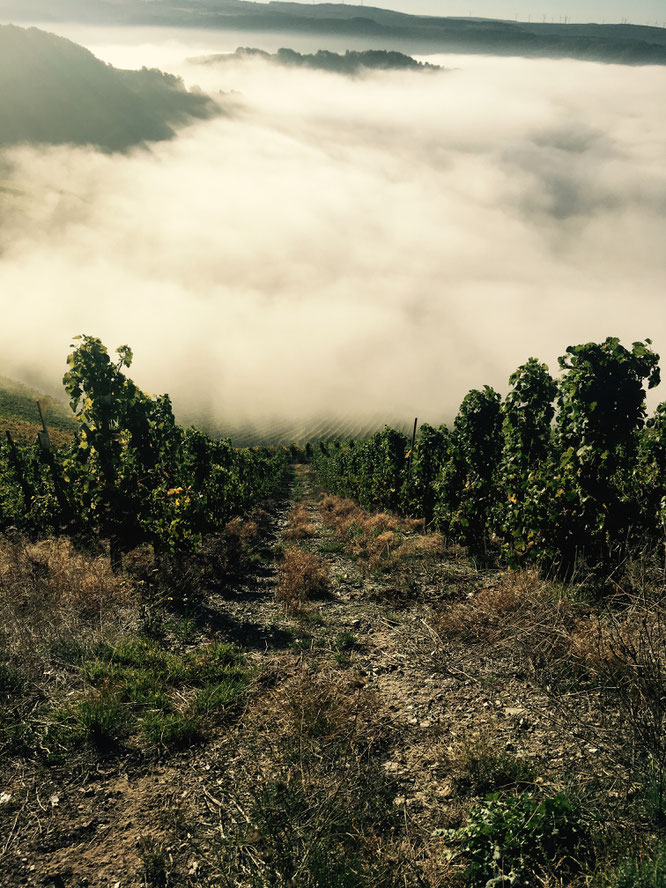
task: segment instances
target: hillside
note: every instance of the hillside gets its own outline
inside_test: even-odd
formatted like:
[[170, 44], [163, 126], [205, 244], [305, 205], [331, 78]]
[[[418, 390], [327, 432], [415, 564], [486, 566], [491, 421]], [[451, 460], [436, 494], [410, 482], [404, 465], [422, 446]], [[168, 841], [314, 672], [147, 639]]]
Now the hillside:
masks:
[[83, 422], [75, 455], [46, 457], [30, 447], [0, 447], [0, 882], [3, 887], [111, 885], [144, 888], [494, 888], [509, 884], [530, 888], [660, 888], [666, 884], [666, 629], [663, 516], [666, 499], [666, 402], [645, 423], [644, 394], [660, 382], [658, 358], [647, 341], [625, 349], [617, 339], [568, 347], [557, 382], [534, 357], [512, 375], [506, 399], [487, 386], [467, 394], [451, 428], [422, 425], [415, 441], [390, 427], [365, 442], [308, 442], [304, 448], [237, 448], [176, 425], [168, 396], [150, 397], [125, 375], [133, 354], [125, 345], [114, 362], [99, 339], [85, 335], [69, 357], [63, 383]]
[[91, 144], [109, 151], [122, 151], [141, 143], [168, 139], [174, 136], [174, 127], [219, 113], [219, 107], [207, 96], [187, 91], [179, 79], [156, 70], [122, 71], [105, 64], [81, 46], [35, 28], [25, 29], [10, 25], [0, 27], [0, 147], [25, 142], [53, 144]]
[[69, 441], [76, 426], [76, 422], [66, 402], [53, 399], [24, 384], [0, 375], [0, 437], [4, 440], [6, 430], [10, 432], [15, 439], [33, 443], [41, 426], [36, 400], [41, 402], [50, 436], [55, 444], [59, 445]]
[[316, 54], [302, 54], [291, 49], [283, 48], [272, 54], [257, 48], [240, 47], [233, 53], [211, 55], [192, 59], [195, 63], [208, 65], [253, 58], [261, 58], [266, 61], [286, 67], [297, 67], [321, 70], [347, 75], [354, 75], [366, 70], [438, 70], [440, 66], [420, 62], [402, 53], [377, 50], [358, 52], [348, 50], [344, 55], [320, 49]]
[[15, 21], [58, 21], [110, 24], [192, 27], [239, 31], [287, 32], [347, 39], [357, 48], [376, 48], [395, 49], [405, 52], [444, 52], [513, 55], [528, 57], [571, 58], [625, 64], [666, 64], [666, 29], [628, 25], [531, 23], [498, 20], [410, 15], [368, 6], [327, 3], [313, 4], [278, 2], [252, 3], [241, 0], [205, 0], [178, 2], [174, 0], [155, 0], [149, 3], [138, 0], [117, 0], [113, 3], [102, 0], [62, 0], [55, 11], [51, 0], [0, 0], [0, 15]]

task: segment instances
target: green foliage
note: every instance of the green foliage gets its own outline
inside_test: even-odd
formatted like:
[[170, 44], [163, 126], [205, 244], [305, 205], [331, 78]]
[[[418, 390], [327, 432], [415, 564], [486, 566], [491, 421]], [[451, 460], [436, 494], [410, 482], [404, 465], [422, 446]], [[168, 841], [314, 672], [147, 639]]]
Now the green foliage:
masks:
[[542, 489], [549, 476], [549, 459], [552, 453], [552, 434], [551, 429], [557, 385], [549, 374], [548, 367], [531, 358], [508, 379], [512, 387], [503, 403], [503, 446], [500, 470], [500, 497], [497, 504], [496, 525], [503, 544], [503, 553], [510, 564], [517, 566], [541, 546], [544, 498], [534, 493]]
[[283, 66], [316, 69], [347, 75], [354, 75], [366, 70], [438, 70], [440, 66], [419, 62], [409, 56], [396, 51], [376, 50], [357, 51], [347, 50], [344, 55], [322, 49], [313, 54], [303, 54], [287, 48], [281, 48], [274, 55], [256, 48], [244, 47], [237, 49], [234, 54], [207, 56], [200, 61], [204, 64], [211, 64], [235, 59], [260, 58]]
[[629, 528], [638, 526], [640, 513], [636, 501], [630, 494], [630, 483], [641, 431], [646, 417], [644, 380], [650, 389], [660, 382], [659, 358], [649, 347], [651, 341], [633, 343], [631, 352], [620, 344], [618, 339], [609, 337], [604, 342], [569, 347], [565, 356], [559, 359], [560, 367], [566, 371], [558, 385], [556, 434], [560, 460], [558, 481], [563, 492], [561, 507], [553, 520], [552, 533], [565, 564], [572, 561], [581, 540], [586, 540], [586, 555], [592, 562], [609, 563], [615, 547], [620, 546]]
[[405, 513], [414, 517], [423, 517], [427, 526], [431, 524], [434, 517], [436, 502], [435, 482], [440, 475], [443, 466], [449, 457], [449, 449], [451, 445], [448, 429], [443, 425], [436, 429], [425, 423], [420, 428], [415, 443], [408, 474], [404, 484], [402, 502]]
[[472, 809], [466, 825], [458, 830], [445, 832], [458, 843], [467, 861], [465, 875], [472, 888], [497, 888], [504, 885], [533, 885], [538, 876], [551, 873], [562, 879], [576, 873], [590, 854], [590, 840], [588, 832], [576, 810], [563, 794], [541, 800], [527, 794], [506, 799], [495, 793]]
[[[83, 336], [69, 358], [64, 384], [78, 422], [74, 443], [55, 455], [61, 465], [67, 502], [67, 517], [74, 516], [69, 530], [89, 539], [109, 539], [112, 564], [119, 568], [123, 553], [143, 543], [149, 543], [160, 558], [173, 558], [197, 550], [205, 536], [221, 532], [230, 519], [248, 510], [252, 505], [275, 492], [285, 481], [291, 456], [287, 450], [234, 449], [228, 440], [216, 441], [193, 429], [182, 429], [176, 424], [168, 395], [153, 398], [143, 393], [123, 371], [131, 365], [132, 353], [128, 346], [120, 346], [114, 362], [99, 338]], [[54, 485], [51, 468], [37, 448], [19, 444], [13, 449], [0, 440], [0, 528], [14, 526], [36, 533], [49, 533], [58, 529], [65, 515]]]
[[533, 563], [566, 578], [581, 564], [603, 576], [622, 563], [631, 547], [661, 546], [666, 528], [666, 405], [660, 405], [646, 424], [645, 390], [660, 383], [659, 360], [648, 339], [626, 348], [611, 336], [603, 342], [570, 346], [559, 360], [562, 376], [555, 382], [546, 366], [532, 357], [509, 378], [511, 388], [504, 402], [490, 386], [467, 393], [451, 430], [423, 425], [412, 454], [406, 452], [404, 434], [387, 428], [365, 441], [349, 441], [332, 448], [322, 443], [306, 449], [322, 482], [337, 494], [354, 498], [365, 508], [391, 509], [432, 522], [446, 537], [465, 544], [474, 556], [486, 562], [497, 556], [513, 567]]
[[437, 526], [444, 531], [461, 539], [475, 556], [487, 557], [491, 517], [497, 498], [497, 469], [502, 448], [501, 400], [499, 394], [487, 385], [481, 390], [471, 390], [464, 399], [454, 423], [450, 456], [437, 487], [439, 501], [435, 512]]

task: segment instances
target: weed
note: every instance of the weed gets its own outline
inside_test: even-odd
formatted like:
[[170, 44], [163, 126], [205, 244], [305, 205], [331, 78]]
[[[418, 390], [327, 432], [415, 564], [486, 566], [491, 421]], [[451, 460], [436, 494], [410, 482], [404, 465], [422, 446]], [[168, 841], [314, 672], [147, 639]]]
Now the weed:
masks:
[[139, 614], [139, 630], [141, 634], [153, 639], [163, 639], [166, 633], [166, 629], [164, 615], [153, 606], [144, 604], [140, 607]]
[[177, 640], [183, 643], [189, 643], [193, 641], [197, 633], [197, 629], [194, 620], [181, 617], [174, 617], [166, 624]]
[[141, 869], [140, 874], [150, 888], [166, 888], [169, 881], [169, 874], [167, 868], [168, 857], [165, 848], [150, 836], [142, 836], [138, 841], [138, 849], [141, 862]]
[[465, 877], [473, 888], [486, 888], [490, 885], [535, 884], [535, 880], [552, 875], [561, 878], [576, 874], [591, 854], [590, 836], [578, 812], [563, 794], [540, 800], [527, 793], [507, 799], [495, 794], [471, 809], [466, 825], [458, 830], [441, 831], [459, 844], [466, 861]]
[[357, 641], [356, 635], [352, 632], [348, 630], [343, 630], [338, 632], [334, 641], [334, 649], [340, 652], [348, 651], [353, 648]]
[[0, 662], [0, 693], [9, 696], [13, 696], [19, 693], [23, 685], [23, 679], [16, 670], [9, 665]]
[[335, 652], [335, 658], [339, 665], [345, 666], [349, 663], [351, 651], [355, 645], [357, 640], [353, 632], [346, 630], [338, 631], [333, 643], [333, 647]]
[[533, 783], [535, 776], [533, 769], [528, 762], [505, 751], [499, 742], [486, 732], [479, 732], [464, 738], [449, 751], [447, 758], [454, 777], [456, 788], [461, 792], [479, 796], [508, 789], [523, 788]]
[[304, 539], [312, 537], [316, 534], [316, 527], [312, 522], [306, 506], [299, 504], [292, 509], [289, 518], [289, 523], [283, 534], [286, 539]]
[[109, 747], [117, 740], [125, 721], [123, 709], [118, 699], [106, 693], [102, 693], [98, 696], [89, 697], [78, 704], [75, 709], [75, 716], [83, 730], [84, 737], [95, 746], [99, 748]]
[[345, 550], [344, 544], [341, 540], [335, 539], [326, 540], [319, 544], [317, 548], [321, 554], [342, 554]]

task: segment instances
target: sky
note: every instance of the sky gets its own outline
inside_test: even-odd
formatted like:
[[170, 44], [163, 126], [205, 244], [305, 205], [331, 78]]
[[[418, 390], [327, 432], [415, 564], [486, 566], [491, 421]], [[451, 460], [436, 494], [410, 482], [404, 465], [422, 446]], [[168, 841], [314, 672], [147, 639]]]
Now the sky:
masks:
[[663, 25], [666, 21], [666, 6], [663, 0], [569, 0], [388, 0], [381, 2], [366, 1], [363, 5], [392, 9], [408, 13], [448, 16], [446, 15], [515, 19], [526, 21], [559, 21], [567, 17], [570, 22], [595, 22], [618, 23], [624, 20], [636, 24]]
[[355, 80], [323, 72], [277, 69], [260, 60], [204, 68], [183, 61], [200, 52], [236, 48], [209, 34], [193, 45], [191, 32], [136, 36], [95, 31], [88, 44], [104, 60], [128, 66], [158, 65], [219, 96], [223, 116], [185, 128], [175, 140], [123, 155], [106, 155], [87, 148], [16, 148], [1, 157], [0, 292], [4, 310], [0, 334], [0, 372], [53, 390], [61, 376], [73, 334], [99, 335], [110, 349], [127, 342], [135, 351], [132, 375], [144, 391], [172, 393], [180, 417], [212, 413], [222, 424], [304, 422], [325, 416], [367, 420], [451, 420], [467, 390], [489, 384], [505, 392], [509, 375], [532, 355], [547, 362], [554, 373], [566, 346], [618, 335], [625, 344], [651, 337], [657, 351], [666, 356], [665, 266], [666, 170], [664, 166], [666, 68], [614, 66], [575, 61], [477, 57], [430, 57], [447, 69], [436, 72], [380, 72]]

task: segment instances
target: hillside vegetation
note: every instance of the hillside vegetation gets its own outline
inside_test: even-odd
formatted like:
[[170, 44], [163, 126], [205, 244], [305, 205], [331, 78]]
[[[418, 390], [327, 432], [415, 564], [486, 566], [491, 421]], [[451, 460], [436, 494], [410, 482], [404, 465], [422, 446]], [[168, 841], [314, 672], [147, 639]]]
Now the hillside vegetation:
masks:
[[306, 68], [348, 75], [353, 75], [366, 70], [439, 70], [439, 66], [419, 62], [411, 57], [401, 53], [376, 50], [357, 52], [349, 50], [342, 54], [321, 50], [314, 54], [301, 54], [291, 49], [283, 48], [272, 54], [256, 48], [239, 48], [233, 53], [212, 55], [191, 59], [194, 63], [207, 65], [247, 59], [260, 58], [266, 61], [286, 67]]
[[208, 96], [187, 91], [179, 79], [156, 70], [122, 71], [100, 61], [87, 50], [65, 39], [34, 28], [25, 29], [9, 25], [0, 27], [0, 147], [24, 143], [93, 145], [109, 151], [122, 151], [145, 142], [164, 140], [174, 137], [175, 129], [195, 119], [209, 117], [221, 111]]
[[666, 647], [664, 528], [666, 429], [661, 406], [646, 424], [645, 386], [659, 383], [658, 358], [647, 341], [625, 348], [615, 339], [569, 347], [557, 382], [535, 358], [515, 372], [505, 400], [488, 388], [469, 392], [451, 429], [423, 427], [413, 447], [391, 428], [363, 441], [240, 451], [175, 423], [168, 396], [149, 398], [126, 375], [133, 353], [123, 345], [113, 360], [100, 340], [85, 335], [69, 355], [65, 386], [78, 422], [73, 444], [52, 450], [0, 444], [0, 822], [0, 882], [3, 886], [116, 884], [137, 888], [500, 888], [662, 888], [666, 880]]

